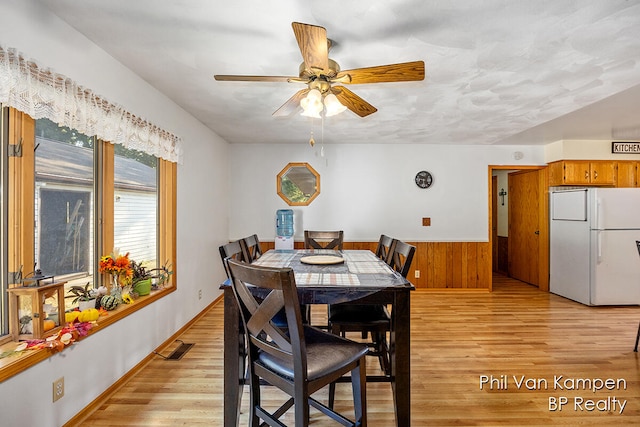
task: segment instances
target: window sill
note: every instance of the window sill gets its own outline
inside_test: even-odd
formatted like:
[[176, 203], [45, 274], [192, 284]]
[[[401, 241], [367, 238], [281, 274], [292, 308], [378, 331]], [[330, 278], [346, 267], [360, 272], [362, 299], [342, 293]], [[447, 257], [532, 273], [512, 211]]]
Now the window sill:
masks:
[[[59, 352], [48, 349], [28, 350], [24, 350], [21, 354], [7, 357], [0, 359], [0, 382], [3, 382]], [[154, 291], [148, 296], [141, 297], [137, 299], [131, 304], [122, 304], [115, 310], [108, 312], [108, 316], [101, 316], [89, 331], [87, 337], [95, 333], [125, 317], [143, 308], [157, 300], [175, 291], [175, 286]], [[0, 352], [14, 350], [18, 343], [11, 341], [0, 346]], [[81, 337], [76, 340], [74, 344], [82, 341], [86, 337]]]

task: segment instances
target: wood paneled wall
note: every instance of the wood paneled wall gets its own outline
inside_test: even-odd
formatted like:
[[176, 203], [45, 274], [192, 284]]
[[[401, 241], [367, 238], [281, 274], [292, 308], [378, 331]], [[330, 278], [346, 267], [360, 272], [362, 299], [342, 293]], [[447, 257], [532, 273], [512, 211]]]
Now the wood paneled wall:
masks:
[[[417, 288], [430, 289], [478, 289], [491, 290], [491, 247], [489, 242], [412, 242], [407, 242], [416, 246], [416, 252], [408, 278]], [[344, 249], [359, 249], [375, 251], [378, 242], [344, 242]], [[261, 246], [264, 251], [274, 248], [274, 241], [262, 241]], [[303, 242], [295, 242], [294, 247], [298, 249], [303, 249]], [[420, 273], [419, 277], [415, 277], [417, 269]]]

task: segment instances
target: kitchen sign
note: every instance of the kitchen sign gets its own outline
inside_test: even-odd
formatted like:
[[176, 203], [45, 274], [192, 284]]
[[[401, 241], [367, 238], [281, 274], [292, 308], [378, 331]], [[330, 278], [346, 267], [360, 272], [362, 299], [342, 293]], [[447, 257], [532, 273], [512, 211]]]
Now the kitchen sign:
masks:
[[612, 154], [640, 154], [640, 142], [612, 142]]

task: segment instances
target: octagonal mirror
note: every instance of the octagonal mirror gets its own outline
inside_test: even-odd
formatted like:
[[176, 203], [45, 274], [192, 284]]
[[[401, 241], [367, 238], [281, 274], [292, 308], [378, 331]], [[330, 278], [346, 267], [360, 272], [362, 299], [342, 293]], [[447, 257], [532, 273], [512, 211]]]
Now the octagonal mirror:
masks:
[[289, 206], [307, 206], [320, 194], [320, 175], [307, 163], [288, 163], [277, 176], [277, 193]]

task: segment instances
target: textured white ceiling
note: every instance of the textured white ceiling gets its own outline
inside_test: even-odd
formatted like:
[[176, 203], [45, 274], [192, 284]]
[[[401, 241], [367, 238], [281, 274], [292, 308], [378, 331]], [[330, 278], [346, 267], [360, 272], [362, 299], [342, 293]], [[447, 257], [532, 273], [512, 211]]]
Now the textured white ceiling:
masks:
[[299, 143], [308, 140], [312, 125], [319, 134], [319, 121], [295, 115], [277, 119], [270, 115], [302, 86], [294, 83], [220, 82], [213, 80], [213, 74], [234, 74], [296, 76], [302, 59], [290, 24], [294, 21], [323, 26], [334, 43], [329, 56], [347, 69], [418, 60], [426, 61], [426, 79], [420, 82], [350, 85], [350, 89], [379, 109], [366, 119], [349, 112], [324, 120], [324, 143], [328, 143], [541, 144], [560, 139], [615, 138], [619, 134], [640, 136], [640, 99], [636, 86], [640, 84], [640, 1], [631, 0], [469, 0], [447, 1], [404, 0], [376, 0], [364, 1], [236, 0], [229, 2], [205, 0], [162, 1], [152, 0], [38, 0], [63, 19], [231, 143]]

